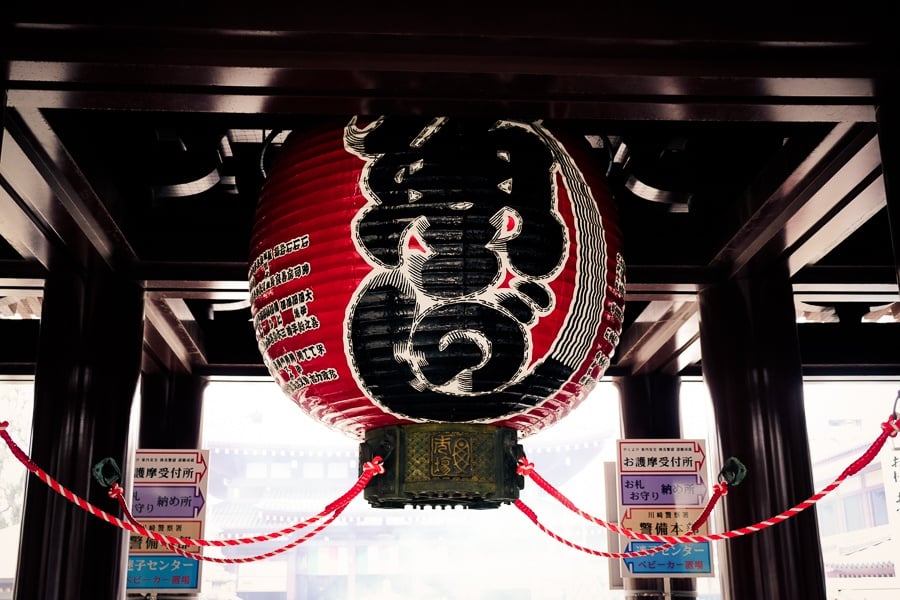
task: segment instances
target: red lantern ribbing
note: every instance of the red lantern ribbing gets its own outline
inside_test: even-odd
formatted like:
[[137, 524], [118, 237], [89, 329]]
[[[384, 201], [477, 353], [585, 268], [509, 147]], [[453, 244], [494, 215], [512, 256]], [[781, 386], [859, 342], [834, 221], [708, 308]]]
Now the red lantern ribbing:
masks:
[[517, 440], [555, 422], [575, 407], [605, 370], [614, 351], [623, 320], [624, 268], [612, 199], [588, 144], [537, 122], [479, 119], [388, 117], [293, 132], [279, 154], [262, 190], [254, 225], [249, 276], [253, 323], [263, 358], [276, 382], [305, 412], [329, 426], [363, 440], [361, 459], [384, 454], [387, 474], [367, 498], [375, 505], [458, 504], [486, 507], [516, 499], [494, 485], [516, 488]]

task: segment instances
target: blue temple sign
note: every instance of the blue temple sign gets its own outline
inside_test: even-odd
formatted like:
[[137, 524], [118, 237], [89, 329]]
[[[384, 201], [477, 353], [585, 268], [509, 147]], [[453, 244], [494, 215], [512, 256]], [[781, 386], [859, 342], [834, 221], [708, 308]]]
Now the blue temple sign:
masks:
[[[689, 576], [712, 575], [710, 542], [701, 542], [697, 543], [681, 544], [646, 556], [623, 559], [630, 574], [635, 575], [658, 576]], [[664, 545], [657, 542], [631, 541], [626, 548], [626, 552], [645, 551]]]
[[129, 590], [133, 589], [146, 591], [163, 590], [189, 592], [199, 590], [199, 561], [176, 555], [143, 555], [139, 557], [129, 557], [127, 567], [127, 586]]

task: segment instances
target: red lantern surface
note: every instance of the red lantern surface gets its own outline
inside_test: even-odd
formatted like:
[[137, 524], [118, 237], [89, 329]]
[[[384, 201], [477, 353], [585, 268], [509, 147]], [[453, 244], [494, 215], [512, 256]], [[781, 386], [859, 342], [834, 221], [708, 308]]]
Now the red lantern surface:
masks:
[[373, 120], [291, 133], [263, 187], [253, 232], [250, 278], [253, 324], [265, 363], [282, 389], [307, 413], [326, 424], [361, 439], [367, 430], [391, 425], [435, 422], [488, 424], [516, 429], [522, 438], [558, 420], [579, 403], [608, 366], [622, 327], [625, 273], [613, 203], [584, 139], [570, 139], [538, 122], [406, 117]]

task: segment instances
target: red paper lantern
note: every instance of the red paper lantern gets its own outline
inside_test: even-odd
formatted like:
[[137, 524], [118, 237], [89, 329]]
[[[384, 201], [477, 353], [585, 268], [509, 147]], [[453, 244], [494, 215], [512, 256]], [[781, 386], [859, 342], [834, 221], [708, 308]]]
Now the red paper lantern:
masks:
[[479, 423], [517, 430], [520, 438], [558, 420], [579, 403], [610, 362], [623, 319], [624, 270], [613, 204], [596, 160], [583, 138], [565, 136], [537, 122], [474, 119], [393, 117], [292, 133], [277, 158], [262, 191], [253, 232], [250, 277], [253, 323], [266, 365], [282, 389], [308, 414], [328, 425], [362, 439], [370, 429], [415, 423]]

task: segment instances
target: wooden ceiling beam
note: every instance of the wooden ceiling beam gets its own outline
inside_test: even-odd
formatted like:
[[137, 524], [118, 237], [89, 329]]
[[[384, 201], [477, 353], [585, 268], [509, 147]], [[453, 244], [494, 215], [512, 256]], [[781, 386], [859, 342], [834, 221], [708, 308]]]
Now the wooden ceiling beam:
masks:
[[[623, 6], [599, 19], [578, 19], [579, 10], [558, 11], [552, 22], [518, 19], [506, 10], [496, 20], [466, 16], [462, 28], [445, 29], [454, 16], [445, 13], [440, 20], [421, 18], [409, 11], [387, 17], [386, 6], [355, 21], [282, 17], [259, 29], [252, 24], [270, 20], [254, 11], [242, 22], [205, 15], [202, 24], [182, 24], [110, 17], [92, 23], [86, 15], [78, 23], [52, 22], [41, 15], [11, 23], [6, 32], [9, 106], [22, 108], [102, 109], [283, 114], [366, 114], [395, 113], [514, 114], [539, 118], [700, 121], [875, 122], [876, 81], [892, 69], [882, 47], [891, 32], [872, 23], [853, 28], [845, 19], [823, 19], [829, 26], [807, 27], [809, 13], [795, 26], [773, 33], [774, 22], [755, 29], [730, 21], [700, 26], [696, 17], [677, 12], [664, 30], [655, 30], [643, 15], [633, 21], [622, 18]], [[246, 14], [244, 5], [228, 15]]]
[[64, 90], [38, 90], [14, 89], [9, 91], [9, 104], [16, 107], [85, 110], [127, 110], [237, 114], [301, 115], [315, 114], [329, 116], [395, 114], [454, 114], [465, 116], [512, 114], [526, 118], [583, 119], [618, 121], [773, 122], [797, 123], [846, 121], [851, 122], [874, 122], [874, 108], [868, 103], [822, 103], [812, 99], [794, 102], [777, 99], [770, 101], [749, 99], [722, 103], [715, 99], [698, 100], [678, 97], [582, 96], [576, 91], [566, 95], [554, 95], [538, 92], [523, 97], [503, 95], [479, 97], [463, 92], [458, 95], [428, 96], [405, 94], [366, 96], [360, 91], [333, 92], [314, 95], [306, 93], [255, 93], [224, 90], [192, 91]]
[[[177, 299], [159, 297], [149, 293], [145, 299], [145, 344], [150, 340], [161, 340], [161, 343], [155, 344], [153, 354], [158, 357], [168, 356], [171, 351], [178, 363], [166, 365], [180, 372], [191, 373], [195, 365], [203, 365], [207, 363], [203, 350], [191, 330], [190, 324], [193, 319], [183, 302]], [[152, 328], [153, 332], [147, 333], [147, 328]]]
[[696, 302], [680, 302], [654, 301], [649, 303], [635, 321], [624, 331], [616, 352], [616, 364], [621, 367], [627, 367], [632, 374], [647, 374], [663, 370], [669, 363], [678, 362], [674, 359], [699, 335], [698, 307]]
[[744, 205], [737, 208], [743, 215], [740, 226], [721, 247], [708, 266], [729, 276], [735, 276], [753, 260], [761, 256], [768, 256], [772, 259], [783, 254], [793, 241], [807, 236], [821, 225], [820, 220], [840, 200], [845, 197], [880, 165], [875, 128], [872, 124], [837, 123], [818, 143], [810, 144], [809, 140], [789, 141], [782, 154], [784, 162], [777, 161], [759, 176], [748, 191]]
[[4, 177], [27, 203], [32, 214], [61, 239], [79, 264], [86, 264], [89, 245], [97, 255], [115, 270], [137, 259], [135, 253], [72, 156], [38, 109], [20, 109], [7, 111], [2, 161]]
[[[825, 256], [886, 206], [883, 178], [880, 174], [880, 167], [874, 171], [844, 197], [830, 202], [832, 205], [819, 213], [826, 215], [813, 232], [809, 230], [797, 234], [797, 240], [789, 252], [788, 265], [790, 274], [794, 275], [807, 266], [817, 262]], [[786, 228], [786, 236], [790, 236], [793, 230], [793, 223], [789, 222]], [[803, 217], [798, 215], [796, 219], [802, 221]]]

